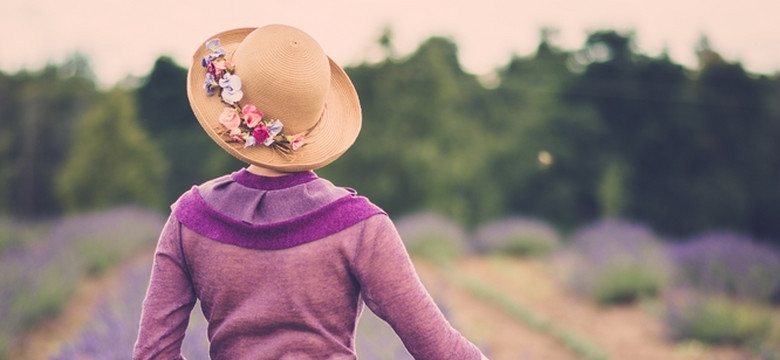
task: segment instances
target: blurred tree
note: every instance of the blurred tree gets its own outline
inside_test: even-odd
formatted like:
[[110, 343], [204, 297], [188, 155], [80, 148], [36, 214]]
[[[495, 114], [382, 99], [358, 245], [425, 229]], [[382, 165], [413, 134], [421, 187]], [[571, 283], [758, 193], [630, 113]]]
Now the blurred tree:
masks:
[[690, 222], [690, 216], [697, 213], [698, 205], [690, 192], [689, 173], [700, 157], [693, 142], [697, 125], [691, 96], [689, 76], [681, 65], [672, 63], [666, 55], [656, 58], [643, 58], [636, 62], [633, 75], [636, 87], [634, 130], [614, 136], [624, 136], [628, 141], [616, 150], [624, 154], [623, 161], [629, 165], [630, 171], [626, 186], [630, 197], [625, 213], [627, 217], [641, 219], [657, 226], [659, 230], [677, 232], [683, 230]]
[[[767, 210], [776, 208], [768, 198], [777, 199], [777, 171], [765, 165], [776, 160], [777, 142], [769, 139], [777, 134], [767, 110], [764, 93], [758, 82], [739, 65], [726, 62], [703, 37], [696, 50], [702, 69], [696, 74], [674, 63], [663, 53], [658, 59], [640, 55], [633, 50], [632, 34], [622, 35], [611, 30], [590, 34], [584, 48], [572, 57], [583, 73], [569, 90], [571, 101], [591, 105], [596, 111], [604, 129], [597, 142], [602, 154], [602, 194], [610, 187], [620, 186], [625, 188], [614, 192], [625, 194], [621, 204], [623, 217], [643, 220], [665, 234], [682, 235], [719, 227], [755, 233], [758, 228], [769, 229]], [[602, 195], [602, 212], [612, 207], [606, 206]]]
[[57, 214], [61, 207], [54, 191], [54, 179], [64, 160], [71, 143], [70, 137], [75, 121], [93, 101], [97, 92], [88, 61], [82, 55], [74, 54], [61, 66], [49, 64], [39, 71], [33, 72], [22, 71], [13, 76], [0, 75], [0, 158], [3, 162], [0, 179], [0, 211], [23, 217], [33, 217]]
[[178, 131], [191, 127], [195, 119], [190, 109], [186, 91], [186, 82], [187, 70], [177, 64], [170, 57], [164, 56], [157, 59], [149, 75], [145, 79], [137, 91], [139, 121], [150, 133], [155, 134], [171, 131]]
[[691, 226], [697, 229], [716, 226], [749, 232], [754, 227], [765, 227], [760, 223], [753, 223], [760, 203], [764, 203], [764, 197], [777, 198], [777, 176], [772, 180], [772, 175], [778, 173], [769, 166], [777, 155], [777, 133], [772, 130], [772, 122], [767, 109], [759, 82], [747, 73], [740, 64], [727, 63], [723, 61], [706, 61], [695, 83], [696, 104], [701, 125], [696, 134], [696, 143], [702, 155], [697, 164], [691, 188], [704, 212], [697, 218], [691, 219]]
[[18, 82], [15, 78], [0, 72], [0, 163], [3, 164], [0, 168], [0, 214], [6, 214], [11, 212], [12, 205], [15, 200], [13, 194], [13, 188], [17, 172], [17, 154], [18, 140], [15, 134], [19, 134], [17, 113], [18, 107], [15, 100], [17, 98], [15, 90], [19, 87]]
[[754, 160], [760, 168], [760, 173], [751, 179], [756, 182], [753, 188], [753, 204], [750, 215], [750, 232], [762, 240], [774, 241], [776, 245], [780, 245], [780, 221], [777, 221], [777, 214], [780, 214], [780, 140], [780, 101], [776, 101], [780, 98], [780, 71], [771, 76], [762, 76], [757, 80], [761, 89], [762, 101], [766, 108], [766, 112], [761, 130], [755, 132], [759, 134], [757, 139], [750, 140], [761, 144], [756, 147], [756, 152]]
[[151, 136], [153, 141], [166, 157], [169, 165], [168, 178], [158, 186], [165, 186], [165, 202], [170, 204], [193, 185], [240, 168], [243, 164], [228, 154], [211, 141], [200, 127], [190, 108], [186, 90], [186, 80], [187, 70], [177, 64], [169, 57], [161, 57], [156, 60], [153, 68], [137, 90], [138, 108], [140, 123]]
[[509, 212], [542, 217], [564, 227], [570, 227], [596, 216], [598, 209], [597, 197], [594, 191], [599, 174], [599, 158], [597, 142], [602, 129], [593, 111], [586, 106], [565, 101], [564, 92], [577, 77], [569, 70], [568, 61], [570, 54], [557, 48], [550, 43], [551, 29], [542, 29], [541, 41], [534, 56], [526, 58], [515, 56], [499, 73], [501, 81], [499, 86], [491, 92], [491, 117], [497, 142], [501, 144], [496, 150], [490, 165], [499, 180], [499, 191], [503, 191], [504, 209]]
[[471, 223], [489, 213], [496, 214], [498, 210], [484, 194], [485, 179], [489, 178], [485, 160], [490, 152], [486, 126], [487, 116], [484, 89], [473, 75], [466, 74], [459, 65], [456, 45], [449, 39], [434, 37], [425, 42], [407, 59], [396, 61], [388, 59], [376, 65], [364, 65], [347, 69], [360, 95], [364, 116], [363, 130], [353, 149], [337, 162], [320, 171], [335, 181], [346, 183], [365, 193], [388, 211], [396, 214], [415, 210], [430, 209], [437, 210], [464, 223]]
[[119, 88], [114, 88], [106, 93], [98, 104], [79, 120], [74, 137], [74, 145], [62, 170], [56, 178], [57, 192], [67, 210], [81, 210], [98, 208], [123, 203], [132, 203], [161, 209], [164, 204], [164, 189], [159, 185], [165, 180], [166, 162], [162, 154], [139, 125], [133, 95], [126, 90]]
[[388, 25], [383, 28], [382, 33], [378, 40], [378, 44], [382, 50], [386, 59], [396, 59], [397, 55], [394, 42], [394, 33], [391, 27]]

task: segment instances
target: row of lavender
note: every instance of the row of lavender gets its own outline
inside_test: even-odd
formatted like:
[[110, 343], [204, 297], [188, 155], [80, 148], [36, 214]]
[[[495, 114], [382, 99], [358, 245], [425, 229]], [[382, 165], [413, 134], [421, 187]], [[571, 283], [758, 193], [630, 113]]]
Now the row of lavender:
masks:
[[[603, 221], [580, 229], [565, 238], [543, 221], [514, 218], [486, 224], [469, 236], [457, 225], [439, 216], [424, 213], [398, 220], [398, 228], [411, 251], [444, 263], [468, 251], [532, 255], [549, 255], [562, 275], [577, 275], [562, 278], [576, 291], [604, 304], [634, 301], [647, 298], [660, 299], [665, 306], [664, 316], [674, 337], [762, 346], [778, 339], [778, 326], [772, 326], [772, 308], [778, 305], [780, 291], [780, 256], [777, 250], [757, 243], [751, 239], [728, 233], [712, 233], [683, 241], [664, 241], [649, 229], [638, 224], [616, 221]], [[134, 208], [120, 208], [105, 212], [33, 226], [32, 233], [15, 228], [18, 224], [0, 222], [4, 234], [14, 234], [18, 239], [0, 239], [0, 317], [0, 339], [7, 340], [62, 308], [72, 290], [85, 275], [103, 271], [140, 247], [153, 244], [164, 220], [159, 215]], [[117, 357], [126, 357], [137, 330], [138, 312], [148, 276], [148, 264], [125, 274], [124, 287], [115, 294], [108, 294], [87, 328], [60, 354], [60, 358], [111, 358], [106, 352], [114, 351]], [[406, 353], [389, 331], [380, 331], [384, 324], [367, 316], [363, 322], [358, 350], [366, 359], [405, 359]], [[193, 360], [204, 352], [203, 320], [195, 317], [185, 347]], [[101, 344], [112, 344], [107, 348], [101, 348]]]
[[[53, 360], [99, 359], [104, 360], [122, 360], [127, 359], [132, 350], [137, 335], [142, 303], [148, 283], [151, 267], [151, 256], [148, 261], [139, 263], [125, 270], [120, 274], [122, 287], [105, 295], [97, 308], [93, 310], [92, 315], [83, 329], [65, 342]], [[360, 359], [371, 360], [408, 360], [412, 359], [390, 327], [367, 310], [361, 318], [358, 328], [356, 348]], [[191, 316], [190, 323], [182, 347], [182, 354], [189, 360], [209, 360], [208, 342], [206, 334], [207, 324], [197, 305]]]
[[88, 276], [99, 275], [121, 262], [129, 255], [154, 245], [164, 220], [159, 214], [134, 207], [121, 207], [107, 211], [31, 224], [0, 219], [0, 310], [0, 359], [10, 358], [10, 352], [19, 335], [59, 314], [70, 299], [78, 285]]
[[[147, 287], [151, 268], [151, 251], [165, 220], [161, 214], [134, 207], [122, 207], [100, 212], [32, 224], [0, 219], [0, 320], [0, 359], [11, 359], [14, 355], [13, 348], [18, 335], [53, 318], [61, 312], [82, 280], [89, 276], [100, 275], [139, 253], [146, 257], [121, 269], [119, 285], [102, 296], [98, 306], [92, 310], [83, 329], [64, 340], [54, 359], [127, 359], [132, 350], [137, 333], [142, 301]], [[366, 311], [360, 321], [357, 348], [360, 359], [377, 360], [407, 360], [412, 359], [387, 324]], [[199, 310], [195, 310], [183, 346], [183, 352], [189, 360], [208, 359], [208, 342], [206, 336], [206, 323]]]
[[622, 304], [648, 300], [657, 304], [672, 340], [688, 340], [734, 344], [751, 348], [759, 353], [780, 353], [780, 250], [733, 232], [714, 231], [683, 239], [665, 239], [641, 224], [608, 218], [577, 229], [565, 236], [544, 221], [525, 218], [509, 218], [485, 224], [469, 235], [453, 222], [435, 214], [419, 214], [401, 219], [396, 223], [410, 251], [439, 262], [447, 262], [466, 252], [493, 253], [528, 256], [542, 256], [551, 262], [559, 279], [575, 293], [602, 305]]

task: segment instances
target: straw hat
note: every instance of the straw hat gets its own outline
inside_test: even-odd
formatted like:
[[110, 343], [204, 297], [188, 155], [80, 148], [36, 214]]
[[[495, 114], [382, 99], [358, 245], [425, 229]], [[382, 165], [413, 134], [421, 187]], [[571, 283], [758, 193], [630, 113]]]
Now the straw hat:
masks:
[[209, 38], [195, 53], [187, 76], [187, 92], [191, 107], [200, 124], [211, 138], [230, 154], [247, 163], [285, 172], [291, 172], [317, 169], [334, 161], [355, 142], [361, 127], [362, 117], [358, 96], [351, 81], [343, 69], [327, 56], [317, 42], [301, 30], [285, 25], [270, 25], [259, 28], [245, 28], [226, 31]]

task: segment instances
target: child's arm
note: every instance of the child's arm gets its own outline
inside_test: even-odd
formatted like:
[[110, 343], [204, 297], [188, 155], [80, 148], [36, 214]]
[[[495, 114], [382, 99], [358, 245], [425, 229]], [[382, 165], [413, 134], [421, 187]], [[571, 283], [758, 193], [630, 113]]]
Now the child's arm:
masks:
[[151, 278], [143, 306], [139, 332], [133, 355], [133, 360], [150, 359], [185, 359], [181, 354], [181, 346], [188, 325], [190, 314], [196, 300], [192, 285], [182, 252], [181, 241], [181, 224], [171, 215], [162, 231], [155, 254]]

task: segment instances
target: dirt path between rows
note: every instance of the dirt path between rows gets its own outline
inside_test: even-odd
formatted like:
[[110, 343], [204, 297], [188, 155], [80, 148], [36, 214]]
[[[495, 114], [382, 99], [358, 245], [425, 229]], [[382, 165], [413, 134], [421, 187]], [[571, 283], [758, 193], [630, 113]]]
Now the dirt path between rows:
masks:
[[424, 284], [443, 309], [455, 328], [462, 332], [464, 336], [474, 343], [492, 360], [511, 360], [540, 359], [573, 360], [579, 358], [559, 344], [552, 337], [536, 332], [513, 319], [499, 309], [478, 299], [461, 288], [447, 281], [437, 268], [422, 260], [415, 260], [415, 266]]

